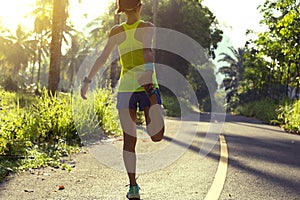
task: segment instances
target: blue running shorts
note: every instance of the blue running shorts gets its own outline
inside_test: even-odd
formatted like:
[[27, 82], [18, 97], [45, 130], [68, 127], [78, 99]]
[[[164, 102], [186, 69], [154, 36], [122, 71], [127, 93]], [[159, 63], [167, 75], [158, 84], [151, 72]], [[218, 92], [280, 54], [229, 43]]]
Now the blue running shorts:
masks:
[[[149, 98], [145, 92], [119, 92], [117, 96], [117, 109], [132, 109], [137, 110], [138, 107], [140, 111], [144, 111], [145, 106], [146, 107], [150, 107], [150, 102]], [[159, 91], [160, 90], [156, 89], [157, 91], [155, 95], [157, 96], [157, 102], [160, 106], [162, 103], [161, 96]]]

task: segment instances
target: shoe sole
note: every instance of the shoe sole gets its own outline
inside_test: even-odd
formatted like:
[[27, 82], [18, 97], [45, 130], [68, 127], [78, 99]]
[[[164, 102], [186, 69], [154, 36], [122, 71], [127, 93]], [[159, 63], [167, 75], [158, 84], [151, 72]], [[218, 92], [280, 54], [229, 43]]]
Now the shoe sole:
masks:
[[130, 200], [142, 200], [139, 198], [129, 198], [127, 195], [126, 197]]

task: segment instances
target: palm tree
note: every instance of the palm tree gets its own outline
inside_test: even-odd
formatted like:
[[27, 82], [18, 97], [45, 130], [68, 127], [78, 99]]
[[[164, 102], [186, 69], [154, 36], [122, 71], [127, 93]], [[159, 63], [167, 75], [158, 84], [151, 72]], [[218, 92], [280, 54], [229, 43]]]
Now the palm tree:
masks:
[[11, 41], [5, 36], [10, 32], [6, 29], [5, 31], [1, 26], [0, 45], [0, 63], [1, 69], [0, 67], [1, 76], [5, 76], [4, 77], [8, 74], [8, 71], [6, 67], [5, 68], [7, 61], [6, 57], [7, 53], [8, 47], [9, 46], [11, 45]]
[[[67, 26], [66, 24], [68, 16], [68, 12], [69, 0], [53, 0], [52, 21], [52, 33], [51, 38], [52, 38], [50, 46], [50, 67], [49, 72], [48, 89], [53, 95], [58, 89], [60, 78], [60, 74], [61, 54], [61, 49], [63, 40], [67, 41], [66, 40], [63, 35], [64, 31], [71, 32], [72, 28]], [[78, 0], [79, 4], [82, 0]]]
[[231, 54], [227, 53], [223, 53], [219, 54], [224, 57], [217, 62], [224, 62], [228, 64], [224, 66], [220, 68], [219, 68], [218, 72], [226, 76], [223, 80], [223, 87], [224, 87], [227, 94], [226, 95], [227, 103], [229, 103], [232, 101], [232, 97], [236, 95], [237, 94], [237, 90], [239, 86], [239, 82], [243, 79], [244, 69], [243, 65], [244, 59], [244, 54], [245, 50], [241, 48], [238, 48], [237, 50], [232, 47], [228, 48], [231, 52]]
[[[51, 28], [51, 10], [50, 6], [52, 1], [48, 0], [37, 0], [35, 10], [34, 10], [29, 14], [35, 17], [34, 26], [35, 40], [37, 41], [36, 48], [36, 57], [35, 55], [34, 65], [37, 61], [38, 66], [37, 83], [39, 83], [40, 82], [41, 70], [43, 62], [45, 62], [46, 59], [49, 54], [49, 48], [48, 50]], [[35, 67], [33, 65], [33, 71]]]
[[0, 55], [1, 69], [1, 73], [6, 78], [3, 78], [4, 82], [6, 88], [9, 90], [15, 90], [20, 86], [17, 82], [21, 82], [25, 84], [25, 82], [20, 80], [20, 78], [25, 80], [27, 77], [25, 73], [29, 63], [31, 62], [34, 55], [34, 49], [35, 41], [30, 38], [30, 33], [24, 31], [22, 26], [19, 24], [14, 34], [7, 30], [3, 31], [0, 37]]
[[30, 57], [34, 54], [33, 46], [32, 44], [36, 41], [29, 39], [30, 34], [24, 31], [23, 30], [21, 25], [19, 25], [16, 30], [16, 31], [15, 35], [10, 35], [6, 37], [8, 41], [7, 44], [5, 55], [6, 55], [7, 62], [13, 65], [12, 76], [13, 77], [17, 77], [21, 68], [24, 72], [26, 68], [27, 68]]
[[48, 88], [51, 93], [54, 94], [58, 89], [60, 78], [60, 72], [61, 50], [63, 37], [63, 33], [64, 27], [66, 23], [67, 13], [66, 11], [67, 7], [67, 0], [53, 0], [52, 26], [52, 33], [51, 38], [52, 38], [50, 46], [50, 66], [49, 73]]

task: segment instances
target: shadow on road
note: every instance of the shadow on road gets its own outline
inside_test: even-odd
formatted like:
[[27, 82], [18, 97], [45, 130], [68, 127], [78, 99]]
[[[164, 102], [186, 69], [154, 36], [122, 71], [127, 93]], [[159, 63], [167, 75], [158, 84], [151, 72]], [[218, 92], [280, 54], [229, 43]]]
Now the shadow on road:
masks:
[[[295, 136], [295, 141], [292, 141], [283, 135], [286, 133], [277, 129], [273, 129], [272, 126], [264, 125], [261, 121], [241, 116], [236, 116], [228, 115], [226, 118], [226, 123], [232, 123], [243, 126], [243, 129], [251, 128], [255, 131], [263, 130], [264, 134], [268, 135], [267, 139], [248, 135], [247, 136], [234, 134], [230, 135], [224, 134], [228, 144], [229, 150], [229, 168], [232, 167], [247, 174], [259, 177], [270, 183], [280, 187], [287, 188], [294, 193], [300, 196], [300, 140], [300, 136]], [[274, 170], [267, 171], [265, 167], [269, 168], [275, 165], [278, 171], [282, 169], [290, 169], [294, 174], [298, 174], [298, 177], [290, 176], [285, 176], [281, 173], [276, 174], [275, 168]], [[184, 146], [188, 145], [165, 135], [164, 139], [169, 142], [172, 142], [177, 145]], [[211, 116], [208, 114], [201, 114], [200, 122], [210, 122]], [[218, 161], [220, 158], [219, 153], [210, 152], [206, 156]], [[200, 155], [199, 153], [201, 148], [200, 146], [190, 145], [189, 150]], [[200, 132], [195, 136], [203, 140], [204, 140], [206, 133], [204, 132]], [[276, 138], [271, 135], [277, 133]], [[233, 154], [238, 154], [238, 157], [231, 155]], [[242, 163], [240, 158], [244, 158]], [[282, 135], [277, 134], [281, 131]], [[209, 133], [212, 134], [220, 135], [216, 133]], [[289, 170], [285, 173], [289, 174]]]

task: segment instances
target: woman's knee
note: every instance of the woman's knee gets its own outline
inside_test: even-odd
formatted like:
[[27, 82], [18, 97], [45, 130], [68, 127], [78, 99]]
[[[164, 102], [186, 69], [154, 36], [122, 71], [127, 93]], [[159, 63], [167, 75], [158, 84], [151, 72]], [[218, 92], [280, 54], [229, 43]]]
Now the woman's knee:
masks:
[[127, 135], [129, 134], [124, 133], [123, 149], [124, 150], [131, 152], [134, 152], [135, 150], [136, 145], [137, 141], [137, 138], [133, 136]]

